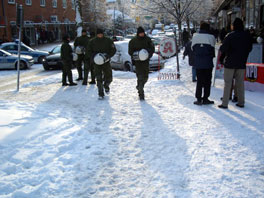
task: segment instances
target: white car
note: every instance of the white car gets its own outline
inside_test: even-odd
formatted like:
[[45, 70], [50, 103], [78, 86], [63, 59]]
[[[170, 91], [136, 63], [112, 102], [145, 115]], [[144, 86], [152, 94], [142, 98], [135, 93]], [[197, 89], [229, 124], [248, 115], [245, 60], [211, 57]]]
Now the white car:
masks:
[[[17, 68], [18, 60], [18, 55], [12, 54], [4, 50], [0, 49], [0, 69], [15, 69]], [[20, 58], [20, 69], [25, 69], [29, 68], [34, 64], [34, 60], [32, 56], [25, 55], [21, 55]]]
[[[114, 42], [114, 43], [116, 47], [116, 53], [111, 59], [111, 65], [113, 69], [117, 69], [127, 71], [135, 71], [135, 67], [132, 63], [131, 57], [128, 53], [128, 45], [129, 41], [117, 41], [119, 42]], [[156, 71], [165, 67], [164, 66], [165, 61], [162, 57], [155, 53], [154, 53], [149, 62], [149, 70], [152, 71]]]

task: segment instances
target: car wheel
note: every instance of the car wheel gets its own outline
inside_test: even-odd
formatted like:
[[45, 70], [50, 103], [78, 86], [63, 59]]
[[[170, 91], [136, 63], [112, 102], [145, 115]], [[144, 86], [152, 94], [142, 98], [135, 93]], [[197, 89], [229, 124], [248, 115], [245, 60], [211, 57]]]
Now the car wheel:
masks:
[[131, 63], [130, 62], [126, 62], [124, 66], [124, 71], [132, 71], [133, 68]]
[[[23, 61], [20, 61], [20, 69], [23, 70], [27, 68], [27, 64]], [[16, 70], [17, 68], [18, 62], [17, 61], [15, 68]]]
[[45, 56], [40, 56], [38, 59], [38, 63], [42, 64], [43, 62], [43, 58], [44, 60]]
[[49, 70], [50, 69], [48, 65], [43, 64], [44, 71], [45, 70]]

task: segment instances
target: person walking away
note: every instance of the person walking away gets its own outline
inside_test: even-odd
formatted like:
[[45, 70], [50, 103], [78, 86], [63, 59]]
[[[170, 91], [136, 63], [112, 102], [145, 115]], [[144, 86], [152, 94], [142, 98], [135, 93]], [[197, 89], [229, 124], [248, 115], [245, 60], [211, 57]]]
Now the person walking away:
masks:
[[214, 101], [210, 101], [209, 99], [211, 86], [212, 72], [214, 66], [213, 61], [214, 56], [215, 58], [215, 37], [209, 33], [210, 29], [210, 25], [209, 24], [205, 22], [201, 22], [200, 27], [200, 32], [193, 35], [192, 43], [191, 47], [194, 53], [194, 66], [196, 70], [197, 78], [196, 91], [195, 96], [198, 100], [194, 102], [195, 105], [210, 104], [214, 104]]
[[110, 58], [113, 57], [116, 52], [116, 50], [115, 46], [113, 42], [110, 38], [104, 36], [103, 30], [101, 29], [97, 29], [97, 33], [95, 38], [91, 39], [87, 47], [87, 55], [94, 63], [95, 75], [97, 83], [98, 91], [99, 98], [100, 100], [104, 98], [104, 92], [109, 95], [110, 89], [110, 85], [112, 81], [112, 69], [110, 63]]
[[233, 23], [231, 27], [233, 31], [227, 35], [223, 42], [222, 46], [220, 48], [221, 54], [225, 54], [224, 63], [224, 90], [222, 104], [217, 107], [225, 109], [229, 107], [228, 106], [229, 99], [232, 83], [233, 78], [235, 78], [235, 88], [237, 92], [237, 98], [238, 102], [236, 106], [243, 108], [245, 103], [244, 79], [245, 72], [247, 59], [249, 54], [252, 49], [252, 43], [250, 35], [248, 32], [244, 31], [244, 27], [243, 22], [240, 18], [236, 18]]
[[[69, 45], [70, 39], [71, 38], [67, 35], [64, 35], [63, 38], [63, 43], [61, 47], [61, 58], [63, 63], [62, 70], [62, 86], [65, 86], [70, 85], [68, 86], [73, 86], [77, 85], [77, 84], [73, 82], [72, 74], [71, 67], [72, 69], [73, 58], [72, 54], [73, 52], [71, 46]], [[70, 84], [67, 83], [67, 77], [68, 79], [68, 80]]]
[[189, 32], [185, 30], [187, 29], [185, 28], [184, 28], [182, 36], [183, 36], [183, 46], [186, 46], [187, 42], [188, 44], [189, 38]]
[[[183, 61], [185, 58], [185, 56], [188, 56], [189, 67], [190, 65], [192, 68], [192, 82], [196, 82], [197, 81], [196, 78], [196, 70], [194, 66], [194, 56], [193, 52], [191, 48], [192, 41], [191, 40], [186, 44], [185, 49], [183, 55]], [[192, 37], [194, 33], [195, 32], [192, 32]]]
[[[153, 43], [149, 37], [145, 34], [145, 30], [141, 27], [138, 27], [136, 36], [130, 40], [128, 48], [128, 52], [131, 57], [133, 64], [136, 67], [137, 83], [136, 89], [138, 90], [139, 98], [140, 100], [144, 100], [144, 87], [147, 81], [148, 81], [149, 67], [149, 61], [153, 54], [155, 50], [155, 48]], [[134, 53], [137, 53], [144, 49], [148, 52], [148, 56], [146, 60], [135, 59]]]
[[222, 28], [220, 32], [219, 37], [222, 44], [224, 40], [227, 33], [225, 28]]
[[[88, 42], [85, 49], [86, 50], [85, 55], [84, 73], [84, 77], [82, 85], [87, 85], [88, 78], [89, 72], [90, 70], [91, 76], [91, 82], [90, 80], [89, 84], [96, 84], [95, 79], [94, 68], [94, 64], [93, 62], [88, 55], [87, 48], [88, 50], [88, 44], [89, 42]], [[93, 38], [95, 37], [95, 33], [94, 32], [90, 32], [90, 34], [89, 41]]]
[[88, 38], [87, 33], [85, 29], [82, 30], [82, 35], [76, 38], [74, 42], [74, 48], [77, 55], [78, 55], [77, 64], [78, 78], [76, 80], [78, 81], [83, 80], [83, 75], [82, 64], [85, 64], [85, 56], [84, 51], [85, 53], [85, 48], [87, 45], [89, 41], [89, 36]]

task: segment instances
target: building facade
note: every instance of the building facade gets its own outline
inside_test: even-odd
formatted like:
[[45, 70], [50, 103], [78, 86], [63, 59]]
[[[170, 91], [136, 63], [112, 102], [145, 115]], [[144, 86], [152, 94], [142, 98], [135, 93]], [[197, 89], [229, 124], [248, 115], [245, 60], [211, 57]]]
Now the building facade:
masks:
[[24, 22], [23, 35], [29, 38], [32, 45], [36, 45], [40, 43], [53, 42], [51, 41], [60, 40], [62, 35], [65, 33], [69, 33], [73, 38], [75, 34], [75, 0], [1, 0], [0, 8], [1, 12], [0, 17], [0, 39], [4, 40], [11, 41], [18, 38], [18, 29], [16, 25], [16, 5], [22, 5], [24, 12]]
[[264, 27], [264, 0], [223, 0], [219, 7], [216, 10], [214, 14], [216, 18], [216, 27], [220, 29], [225, 28], [229, 29], [231, 24], [233, 20], [237, 17], [241, 18], [244, 22], [246, 28], [248, 28], [252, 27], [256, 29], [260, 29], [260, 28]]

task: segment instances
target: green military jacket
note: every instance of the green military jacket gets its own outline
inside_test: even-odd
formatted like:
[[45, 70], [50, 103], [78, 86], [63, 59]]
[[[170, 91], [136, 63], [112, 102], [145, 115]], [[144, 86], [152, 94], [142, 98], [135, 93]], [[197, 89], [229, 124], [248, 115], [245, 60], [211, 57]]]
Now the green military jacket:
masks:
[[68, 42], [64, 42], [61, 47], [61, 58], [63, 62], [72, 62], [72, 57], [73, 59], [72, 53], [73, 51], [71, 46], [70, 46]]
[[113, 42], [110, 38], [105, 37], [101, 38], [95, 37], [90, 40], [87, 46], [85, 56], [86, 59], [93, 58], [95, 54], [100, 53], [105, 53], [107, 54], [109, 58], [113, 57], [116, 52], [116, 50], [115, 46]]
[[81, 36], [76, 38], [74, 42], [74, 47], [77, 48], [75, 47], [80, 46], [86, 48], [86, 47], [88, 43], [90, 38], [86, 35], [85, 36], [83, 35]]
[[142, 49], [146, 49], [149, 53], [149, 57], [153, 57], [152, 56], [155, 51], [155, 48], [153, 43], [149, 37], [145, 35], [145, 36], [141, 38], [142, 37], [136, 36], [130, 40], [128, 48], [128, 52], [130, 56], [133, 56], [133, 53], [137, 51], [140, 51]]

